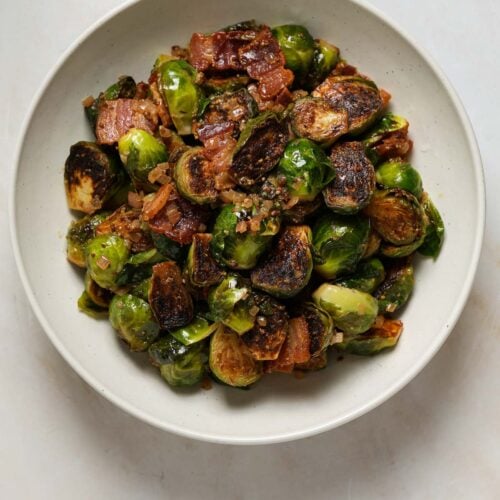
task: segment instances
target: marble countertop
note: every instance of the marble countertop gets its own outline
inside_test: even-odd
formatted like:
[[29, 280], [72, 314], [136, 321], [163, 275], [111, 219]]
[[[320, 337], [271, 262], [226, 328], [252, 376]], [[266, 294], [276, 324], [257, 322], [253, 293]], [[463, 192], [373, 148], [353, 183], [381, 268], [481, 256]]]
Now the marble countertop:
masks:
[[500, 497], [500, 319], [498, 314], [500, 271], [500, 188], [498, 114], [500, 107], [500, 66], [497, 53], [500, 46], [500, 3], [490, 0], [419, 0], [374, 0], [370, 3], [387, 13], [433, 55], [458, 90], [472, 121], [483, 156], [488, 200], [486, 230], [483, 251], [471, 296], [458, 324], [446, 344], [419, 376], [388, 402], [352, 423], [321, 435], [296, 442], [258, 447], [223, 446], [192, 441], [157, 430], [122, 412], [87, 386], [56, 352], [33, 315], [16, 272], [8, 234], [7, 199], [13, 168], [13, 155], [22, 122], [37, 88], [65, 49], [97, 19], [119, 4], [120, 0], [51, 0], [39, 1], [0, 2], [0, 60], [2, 65], [0, 143], [2, 173], [0, 180], [0, 323], [3, 340], [0, 352], [0, 428], [2, 432], [0, 451], [0, 498], [18, 499], [159, 498], [177, 499], [329, 499], [334, 498], [383, 499], [492, 499]]

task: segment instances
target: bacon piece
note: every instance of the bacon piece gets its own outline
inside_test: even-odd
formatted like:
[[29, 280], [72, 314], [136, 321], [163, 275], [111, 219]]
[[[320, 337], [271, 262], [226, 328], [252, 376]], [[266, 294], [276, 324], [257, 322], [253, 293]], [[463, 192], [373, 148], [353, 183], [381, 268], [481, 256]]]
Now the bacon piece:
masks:
[[235, 184], [231, 178], [229, 172], [231, 165], [233, 152], [237, 143], [236, 139], [230, 134], [222, 134], [211, 137], [205, 141], [205, 153], [207, 157], [211, 162], [213, 171], [215, 178], [215, 186], [218, 191], [232, 188]]
[[130, 128], [138, 128], [146, 131], [152, 133], [156, 130], [158, 123], [158, 113], [155, 104], [149, 100], [145, 99], [116, 99], [116, 100], [101, 101], [96, 126], [96, 135], [98, 144], [115, 144]]
[[151, 93], [151, 97], [157, 108], [157, 112], [163, 126], [166, 127], [170, 127], [173, 123], [167, 108], [161, 95], [158, 87], [158, 83], [154, 80], [149, 86]]

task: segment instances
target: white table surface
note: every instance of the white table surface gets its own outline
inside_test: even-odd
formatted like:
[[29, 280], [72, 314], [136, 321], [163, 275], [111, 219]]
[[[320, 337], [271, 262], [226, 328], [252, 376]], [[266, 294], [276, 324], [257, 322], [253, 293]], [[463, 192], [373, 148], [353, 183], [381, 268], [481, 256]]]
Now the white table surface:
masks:
[[319, 436], [292, 443], [257, 447], [226, 446], [200, 443], [159, 431], [122, 412], [98, 395], [78, 377], [54, 349], [32, 313], [16, 273], [8, 234], [7, 199], [13, 168], [13, 152], [25, 114], [37, 88], [61, 54], [87, 27], [121, 2], [117, 0], [16, 0], [0, 0], [0, 154], [0, 305], [0, 499], [98, 499], [102, 498], [235, 499], [330, 499], [334, 498], [477, 499], [500, 499], [500, 331], [499, 326], [500, 212], [500, 138], [499, 129], [500, 103], [500, 2], [493, 0], [372, 0], [372, 4], [386, 12], [434, 56], [456, 87], [473, 122], [483, 156], [488, 196], [487, 225], [482, 255], [472, 294], [463, 314], [449, 340], [422, 373], [402, 391], [379, 408], [349, 424]]

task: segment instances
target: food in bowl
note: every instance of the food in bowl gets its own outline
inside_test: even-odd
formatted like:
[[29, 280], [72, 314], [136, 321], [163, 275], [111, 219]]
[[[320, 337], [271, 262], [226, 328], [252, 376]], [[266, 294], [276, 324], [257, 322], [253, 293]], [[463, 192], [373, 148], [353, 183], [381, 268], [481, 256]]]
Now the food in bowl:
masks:
[[267, 373], [317, 370], [326, 367], [328, 348], [359, 355], [372, 355], [396, 345], [404, 325], [393, 316], [408, 302], [414, 283], [413, 253], [438, 257], [445, 230], [440, 215], [422, 186], [420, 174], [407, 160], [412, 147], [406, 120], [387, 111], [390, 94], [341, 58], [339, 49], [324, 40], [315, 40], [303, 26], [285, 25], [272, 29], [252, 21], [240, 23], [210, 34], [194, 33], [187, 49], [176, 47], [156, 60], [147, 84], [125, 75], [97, 97], [84, 99], [85, 112], [97, 140], [81, 141], [71, 146], [64, 170], [68, 207], [83, 215], [68, 228], [67, 258], [74, 264], [85, 269], [84, 290], [78, 302], [80, 310], [94, 317], [106, 317], [131, 351], [148, 351], [151, 362], [172, 387], [199, 384], [208, 375], [232, 387], [248, 387]]

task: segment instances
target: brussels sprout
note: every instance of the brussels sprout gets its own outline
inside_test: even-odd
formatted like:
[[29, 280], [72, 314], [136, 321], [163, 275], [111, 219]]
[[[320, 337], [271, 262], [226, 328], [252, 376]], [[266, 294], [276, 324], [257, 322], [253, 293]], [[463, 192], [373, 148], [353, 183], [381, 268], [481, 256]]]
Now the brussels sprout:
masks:
[[311, 276], [313, 265], [311, 246], [312, 234], [309, 226], [288, 226], [280, 235], [277, 243], [266, 257], [251, 273], [251, 280], [254, 287], [262, 290], [274, 296], [286, 298], [294, 296], [300, 292], [307, 284]]
[[393, 159], [383, 163], [377, 168], [376, 175], [376, 181], [378, 184], [387, 188], [400, 188], [413, 194], [418, 200], [422, 193], [422, 181], [419, 173], [410, 164], [399, 159]]
[[161, 65], [158, 71], [159, 75], [158, 83], [159, 87], [168, 106], [169, 112], [177, 131], [181, 135], [188, 135], [192, 133], [192, 121], [196, 116], [200, 109], [200, 102], [203, 96], [200, 88], [196, 83], [197, 72], [189, 63], [184, 60], [170, 60]]
[[329, 74], [332, 71], [339, 61], [340, 52], [338, 48], [321, 39], [315, 40], [314, 54], [308, 76], [305, 83], [306, 83], [308, 89], [311, 90], [322, 82]]
[[327, 147], [333, 143], [340, 137], [348, 132], [348, 114], [346, 110], [342, 109], [335, 109], [324, 99], [316, 97], [305, 97], [295, 101], [289, 115], [292, 129], [297, 136], [307, 138], [320, 144], [324, 147]]
[[77, 302], [78, 308], [80, 311], [95, 319], [106, 318], [108, 315], [108, 307], [103, 307], [95, 303], [87, 292], [88, 291], [83, 291]]
[[305, 320], [309, 337], [309, 351], [311, 359], [320, 356], [321, 353], [325, 351], [330, 344], [333, 336], [334, 330], [333, 320], [329, 313], [324, 310], [319, 308], [313, 303], [306, 303], [302, 309], [301, 315]]
[[373, 294], [378, 301], [379, 307], [381, 313], [393, 313], [404, 305], [408, 300], [412, 292], [414, 285], [414, 271], [410, 259], [401, 259], [394, 262], [387, 270], [385, 279]]
[[236, 274], [229, 274], [219, 285], [211, 290], [208, 299], [208, 303], [212, 319], [218, 322], [221, 322], [239, 334], [242, 334], [252, 329], [255, 323], [255, 315], [251, 315], [252, 303], [251, 288], [249, 283], [248, 283]]
[[174, 171], [174, 177], [179, 193], [186, 198], [195, 203], [201, 204], [212, 203], [216, 201], [218, 193], [215, 187], [215, 179], [212, 164], [206, 156], [203, 147], [195, 147], [189, 149], [183, 153], [177, 162]]
[[247, 87], [250, 82], [250, 79], [248, 75], [236, 75], [226, 77], [216, 76], [208, 77], [203, 81], [202, 86], [207, 95], [220, 94], [227, 92], [233, 92]]
[[279, 163], [278, 169], [278, 173], [285, 177], [289, 194], [295, 196], [304, 201], [312, 201], [327, 184], [332, 181], [335, 176], [330, 160], [322, 149], [314, 143], [307, 139], [295, 139], [287, 144], [284, 154]]
[[331, 279], [346, 273], [353, 272], [366, 247], [370, 226], [368, 219], [361, 216], [340, 216], [332, 214], [325, 214], [317, 220], [313, 228], [313, 243], [315, 262], [314, 268], [323, 278]]
[[403, 326], [402, 321], [383, 318], [383, 323], [379, 326], [374, 326], [366, 332], [355, 336], [337, 345], [338, 348], [346, 352], [357, 355], [374, 355], [385, 349], [395, 347], [403, 330]]
[[335, 326], [347, 334], [355, 335], [366, 331], [373, 325], [378, 313], [378, 304], [376, 299], [370, 295], [364, 292], [335, 285], [324, 283], [312, 294], [314, 302], [321, 308], [330, 313], [333, 319]]
[[151, 277], [149, 277], [134, 285], [131, 289], [129, 293], [142, 299], [148, 302], [149, 298], [149, 294], [151, 286]]
[[368, 259], [374, 255], [378, 252], [381, 245], [381, 238], [379, 234], [372, 228], [370, 228], [370, 232], [368, 238], [365, 250], [362, 256], [362, 259]]
[[132, 128], [118, 140], [118, 150], [122, 161], [129, 175], [137, 189], [142, 189], [153, 190], [152, 186], [148, 179], [149, 172], [160, 163], [165, 163], [168, 159], [167, 151], [165, 145], [148, 132], [136, 128]]
[[225, 274], [223, 270], [218, 264], [213, 257], [210, 250], [210, 244], [212, 240], [212, 235], [208, 234], [198, 233], [193, 236], [193, 240], [188, 253], [186, 265], [187, 274], [192, 285], [198, 287], [205, 287], [218, 284], [223, 279]]
[[151, 235], [154, 245], [159, 252], [165, 257], [170, 260], [178, 262], [183, 260], [185, 255], [185, 247], [184, 247], [175, 241], [162, 234], [157, 233], [153, 232]]
[[286, 60], [286, 67], [293, 71], [299, 83], [303, 81], [307, 74], [313, 59], [315, 48], [314, 40], [306, 28], [299, 25], [283, 25], [272, 28], [272, 34], [277, 40]]
[[326, 368], [328, 361], [327, 350], [320, 352], [317, 356], [313, 357], [308, 361], [304, 363], [299, 363], [295, 364], [294, 369], [302, 371], [315, 371], [320, 370]]
[[217, 261], [233, 269], [250, 269], [255, 266], [258, 258], [263, 254], [272, 238], [279, 230], [279, 219], [275, 217], [267, 217], [260, 222], [260, 229], [256, 232], [245, 227], [244, 232], [239, 232], [239, 223], [251, 222], [252, 216], [251, 209], [238, 208], [231, 204], [227, 204], [222, 209], [217, 217], [213, 230], [213, 237], [211, 243], [211, 250]]
[[372, 293], [381, 284], [385, 277], [385, 270], [381, 261], [375, 257], [368, 260], [360, 262], [357, 267], [355, 273], [344, 278], [335, 281], [335, 284], [341, 286], [356, 289], [368, 293]]
[[367, 206], [373, 194], [375, 187], [375, 171], [373, 166], [366, 155], [362, 143], [358, 142], [344, 142], [333, 147], [330, 156], [336, 175], [335, 179], [324, 189], [323, 194], [326, 205], [335, 212], [348, 214], [357, 212]]
[[136, 284], [151, 276], [152, 272], [152, 266], [157, 263], [164, 261], [166, 259], [154, 248], [143, 252], [132, 255], [127, 261], [117, 278], [115, 284], [120, 287], [133, 284]]
[[114, 211], [123, 206], [128, 204], [128, 200], [129, 192], [135, 192], [136, 190], [134, 186], [128, 176], [124, 176], [125, 178], [121, 184], [112, 196], [104, 203], [103, 207], [105, 210], [109, 210]]
[[89, 272], [86, 272], [84, 279], [85, 291], [90, 299], [95, 305], [105, 309], [107, 309], [111, 300], [114, 294], [108, 290], [101, 287], [91, 278]]
[[262, 363], [253, 359], [250, 353], [238, 334], [222, 326], [212, 335], [210, 343], [209, 366], [211, 371], [220, 381], [231, 386], [238, 387], [245, 387], [252, 384], [261, 378], [262, 374]]
[[417, 199], [409, 192], [397, 188], [386, 190], [376, 190], [369, 204], [365, 209], [364, 213], [369, 217], [374, 228], [386, 242], [391, 243], [397, 246], [408, 245], [421, 239], [425, 232], [426, 221], [424, 212]]
[[423, 255], [433, 257], [433, 260], [437, 258], [440, 252], [444, 238], [444, 224], [439, 212], [429, 197], [427, 193], [424, 193], [421, 203], [427, 217], [428, 221], [425, 237], [422, 245], [417, 250]]
[[391, 113], [387, 113], [381, 117], [379, 121], [363, 135], [362, 140], [365, 146], [369, 148], [376, 144], [389, 134], [398, 131], [407, 131], [409, 125], [407, 120], [404, 118]]
[[129, 346], [132, 351], [142, 351], [146, 350], [159, 334], [159, 325], [155, 322], [151, 308], [147, 302], [133, 295], [128, 294], [126, 295], [115, 295], [109, 306], [109, 317], [111, 324], [118, 334]]
[[174, 262], [163, 262], [153, 266], [152, 280], [149, 295], [149, 300], [155, 316], [162, 329], [173, 330], [186, 325], [190, 323], [194, 316], [194, 308], [192, 299], [183, 281], [180, 269]]
[[92, 239], [95, 235], [95, 228], [107, 217], [107, 213], [98, 213], [100, 214], [88, 215], [76, 221], [72, 221], [69, 228], [66, 236], [67, 244], [67, 259], [72, 263], [82, 268], [86, 267], [85, 256], [85, 247], [88, 241]]
[[231, 173], [237, 183], [242, 186], [250, 186], [260, 181], [263, 175], [275, 167], [284, 151], [288, 138], [288, 132], [284, 124], [278, 120], [277, 116], [271, 112], [265, 112], [249, 120], [242, 131], [239, 138], [232, 158]]
[[349, 133], [353, 135], [358, 135], [368, 128], [378, 118], [383, 107], [379, 92], [375, 84], [371, 81], [358, 76], [351, 76], [347, 75], [339, 76], [330, 76], [312, 92], [312, 97], [321, 97], [327, 100], [331, 104], [334, 109], [347, 111], [349, 119]]
[[202, 316], [196, 316], [192, 322], [188, 325], [172, 332], [171, 335], [177, 340], [185, 345], [190, 345], [199, 342], [209, 336], [218, 328], [219, 324], [210, 322]]
[[123, 174], [120, 168], [118, 157], [110, 150], [91, 142], [81, 141], [71, 146], [68, 158], [65, 163], [64, 179], [68, 208], [91, 214], [103, 208], [104, 203], [116, 192], [122, 182]]
[[120, 273], [124, 267], [129, 256], [129, 251], [124, 239], [118, 236], [111, 234], [94, 237], [88, 242], [85, 248], [86, 264], [90, 276], [100, 287], [112, 290], [116, 287], [116, 281]]

